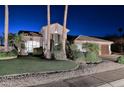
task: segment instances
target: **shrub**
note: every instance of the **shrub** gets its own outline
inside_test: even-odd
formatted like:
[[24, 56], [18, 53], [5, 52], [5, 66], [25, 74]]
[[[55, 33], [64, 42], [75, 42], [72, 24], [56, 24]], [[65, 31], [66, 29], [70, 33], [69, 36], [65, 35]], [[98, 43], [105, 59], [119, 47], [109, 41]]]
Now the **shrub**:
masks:
[[63, 51], [54, 51], [53, 58], [53, 59], [60, 60], [65, 60], [66, 58], [64, 57], [66, 57]]
[[83, 63], [81, 62], [85, 63], [85, 54], [80, 52], [79, 51], [78, 56], [75, 60], [76, 62], [81, 63]]
[[0, 57], [6, 57], [7, 56], [7, 52], [0, 52]]
[[18, 53], [15, 49], [7, 53], [7, 56], [17, 56], [18, 54]]
[[102, 62], [102, 60], [98, 55], [96, 52], [86, 52], [85, 57], [86, 64], [87, 63], [98, 63]]
[[80, 61], [80, 62], [85, 60], [85, 58], [84, 53], [83, 53], [78, 50], [76, 45], [74, 44], [70, 44], [72, 45], [67, 44], [66, 47], [66, 53], [68, 58], [76, 61]]
[[6, 57], [17, 56], [18, 54], [16, 50], [11, 50], [13, 51], [5, 52], [0, 52], [0, 57], [3, 58], [1, 57]]
[[71, 44], [70, 47], [71, 50], [74, 51], [78, 51], [77, 46], [75, 44]]
[[124, 56], [121, 56], [117, 58], [117, 62], [123, 64], [124, 64]]
[[80, 54], [81, 53], [77, 50], [77, 46], [74, 44], [72, 44], [68, 46], [68, 49], [67, 54], [70, 59], [75, 60], [77, 59]]
[[33, 55], [42, 55], [43, 53], [43, 47], [39, 47], [41, 48], [34, 48], [33, 51]]
[[52, 55], [52, 59], [61, 60], [65, 60], [66, 58], [65, 54], [64, 53], [62, 48], [62, 44], [60, 42], [59, 44], [54, 46], [53, 48]]
[[79, 51], [75, 51], [77, 50], [73, 51], [72, 52], [73, 60], [75, 60], [81, 57], [83, 53], [82, 53]]
[[18, 55], [18, 51], [15, 49], [14, 48], [11, 52], [16, 55]]
[[90, 43], [86, 43], [82, 45], [82, 48], [84, 48], [89, 52], [94, 52], [99, 53], [99, 46], [96, 44]]

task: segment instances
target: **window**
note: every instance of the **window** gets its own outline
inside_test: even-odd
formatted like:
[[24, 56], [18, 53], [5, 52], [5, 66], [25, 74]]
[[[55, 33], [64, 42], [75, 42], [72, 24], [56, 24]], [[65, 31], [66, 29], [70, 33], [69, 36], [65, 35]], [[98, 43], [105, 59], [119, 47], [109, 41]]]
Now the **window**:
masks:
[[40, 47], [40, 42], [34, 41], [28, 41], [25, 43], [26, 49], [26, 50], [28, 53], [32, 53], [33, 52], [33, 48], [37, 48]]

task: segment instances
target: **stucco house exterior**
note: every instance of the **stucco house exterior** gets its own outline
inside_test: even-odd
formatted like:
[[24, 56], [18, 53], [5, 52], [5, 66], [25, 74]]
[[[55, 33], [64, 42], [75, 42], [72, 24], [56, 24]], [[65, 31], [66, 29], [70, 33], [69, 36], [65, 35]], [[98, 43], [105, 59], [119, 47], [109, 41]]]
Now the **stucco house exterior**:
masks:
[[93, 43], [98, 45], [99, 47], [99, 55], [111, 55], [112, 51], [111, 53], [111, 44], [113, 44], [113, 42], [111, 41], [106, 40], [93, 37], [85, 36], [79, 35], [81, 36], [79, 36], [74, 40], [74, 44], [76, 44], [78, 49], [82, 52], [86, 52], [86, 49], [83, 49], [82, 47], [84, 43]]
[[[35, 48], [39, 48], [42, 47], [44, 51], [44, 54], [46, 54], [47, 50], [47, 26], [44, 26], [42, 27], [40, 32], [35, 32], [31, 31], [33, 32], [25, 31], [19, 31], [19, 33], [22, 37], [22, 40], [25, 46], [25, 48], [20, 50], [21, 51], [21, 55], [28, 55], [29, 53], [33, 53], [33, 49]], [[106, 40], [93, 37], [85, 36], [80, 35], [79, 37], [78, 35], [78, 37], [74, 39], [74, 44], [76, 44], [78, 48], [81, 52], [86, 52], [86, 49], [83, 49], [82, 46], [84, 43], [93, 43], [98, 44], [100, 50], [99, 51], [99, 55], [111, 55], [112, 51], [111, 53], [111, 44], [113, 44], [113, 42], [112, 41], [108, 41]], [[61, 43], [62, 43], [63, 39], [62, 36], [63, 26], [57, 23], [53, 23], [55, 24], [51, 24], [50, 27], [50, 52], [52, 51], [52, 47], [53, 47]], [[66, 32], [64, 33], [67, 38], [67, 35], [69, 31], [70, 30], [66, 28]]]
[[[28, 31], [19, 31], [19, 36], [20, 34], [23, 42], [24, 42], [25, 47], [26, 48], [21, 50], [21, 55], [28, 55], [29, 53], [33, 53], [33, 49], [36, 48], [43, 47], [44, 53], [45, 55], [47, 51], [46, 52], [47, 46], [47, 26], [44, 26], [42, 27], [40, 32], [36, 32], [30, 31], [32, 32]], [[61, 43], [63, 39], [62, 36], [63, 26], [57, 23], [53, 23], [55, 24], [51, 24], [50, 27], [50, 38], [51, 44], [50, 42], [50, 47], [55, 46]], [[67, 38], [67, 34], [69, 31], [70, 30], [66, 28], [66, 32], [64, 33]], [[51, 48], [50, 51], [52, 51]]]
[[[55, 46], [61, 43], [62, 43], [63, 40], [62, 35], [63, 30], [63, 26], [57, 23], [53, 23], [55, 24], [51, 24], [50, 27], [50, 51], [52, 51], [51, 47], [52, 49], [52, 46]], [[40, 32], [42, 34], [43, 38], [42, 37], [43, 41], [42, 39], [43, 42], [42, 43], [44, 51], [44, 54], [46, 54], [47, 50], [46, 52], [47, 46], [47, 38], [48, 40], [47, 35], [47, 27], [49, 26], [43, 26]], [[66, 28], [66, 29], [65, 33], [64, 33], [67, 38], [67, 34], [69, 31], [69, 29]]]

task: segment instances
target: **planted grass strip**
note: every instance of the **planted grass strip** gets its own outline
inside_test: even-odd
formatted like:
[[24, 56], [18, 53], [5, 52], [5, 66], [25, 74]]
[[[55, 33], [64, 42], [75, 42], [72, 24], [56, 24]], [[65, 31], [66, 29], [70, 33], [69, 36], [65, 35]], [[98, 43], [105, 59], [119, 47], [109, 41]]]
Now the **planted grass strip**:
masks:
[[0, 60], [0, 76], [4, 75], [17, 74], [29, 73], [42, 72], [60, 71], [73, 69], [78, 66], [77, 65], [77, 64], [71, 61], [62, 61], [50, 60], [46, 60], [36, 57], [23, 57], [21, 58], [14, 59], [8, 60]]

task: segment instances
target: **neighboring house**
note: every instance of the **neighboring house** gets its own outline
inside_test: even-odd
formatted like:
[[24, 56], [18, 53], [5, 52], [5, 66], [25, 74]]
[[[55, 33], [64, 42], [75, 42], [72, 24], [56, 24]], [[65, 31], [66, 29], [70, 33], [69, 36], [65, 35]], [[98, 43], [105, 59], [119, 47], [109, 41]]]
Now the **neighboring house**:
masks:
[[[21, 54], [24, 55], [28, 55], [29, 53], [33, 53], [33, 49], [36, 48], [43, 47], [44, 51], [44, 53], [46, 53], [47, 45], [47, 26], [43, 26], [40, 32], [36, 32], [24, 31], [19, 31], [19, 33], [22, 37], [22, 41], [23, 41], [25, 45], [25, 49], [21, 49]], [[58, 45], [58, 44], [62, 43], [63, 38], [62, 37], [63, 26], [57, 23], [53, 23], [55, 24], [51, 24], [50, 27], [50, 35], [51, 33], [50, 38], [51, 39], [50, 42], [51, 40], [50, 45], [50, 51], [52, 51], [51, 47], [54, 46]], [[69, 31], [67, 28], [65, 33], [67, 37], [67, 34]]]
[[74, 42], [77, 46], [80, 51], [85, 52], [86, 52], [86, 50], [82, 48], [84, 43], [91, 43], [98, 44], [100, 50], [99, 51], [99, 55], [110, 55], [111, 53], [111, 44], [113, 44], [113, 42], [102, 39], [96, 38], [94, 37], [82, 36], [81, 35], [77, 37], [74, 41]]

